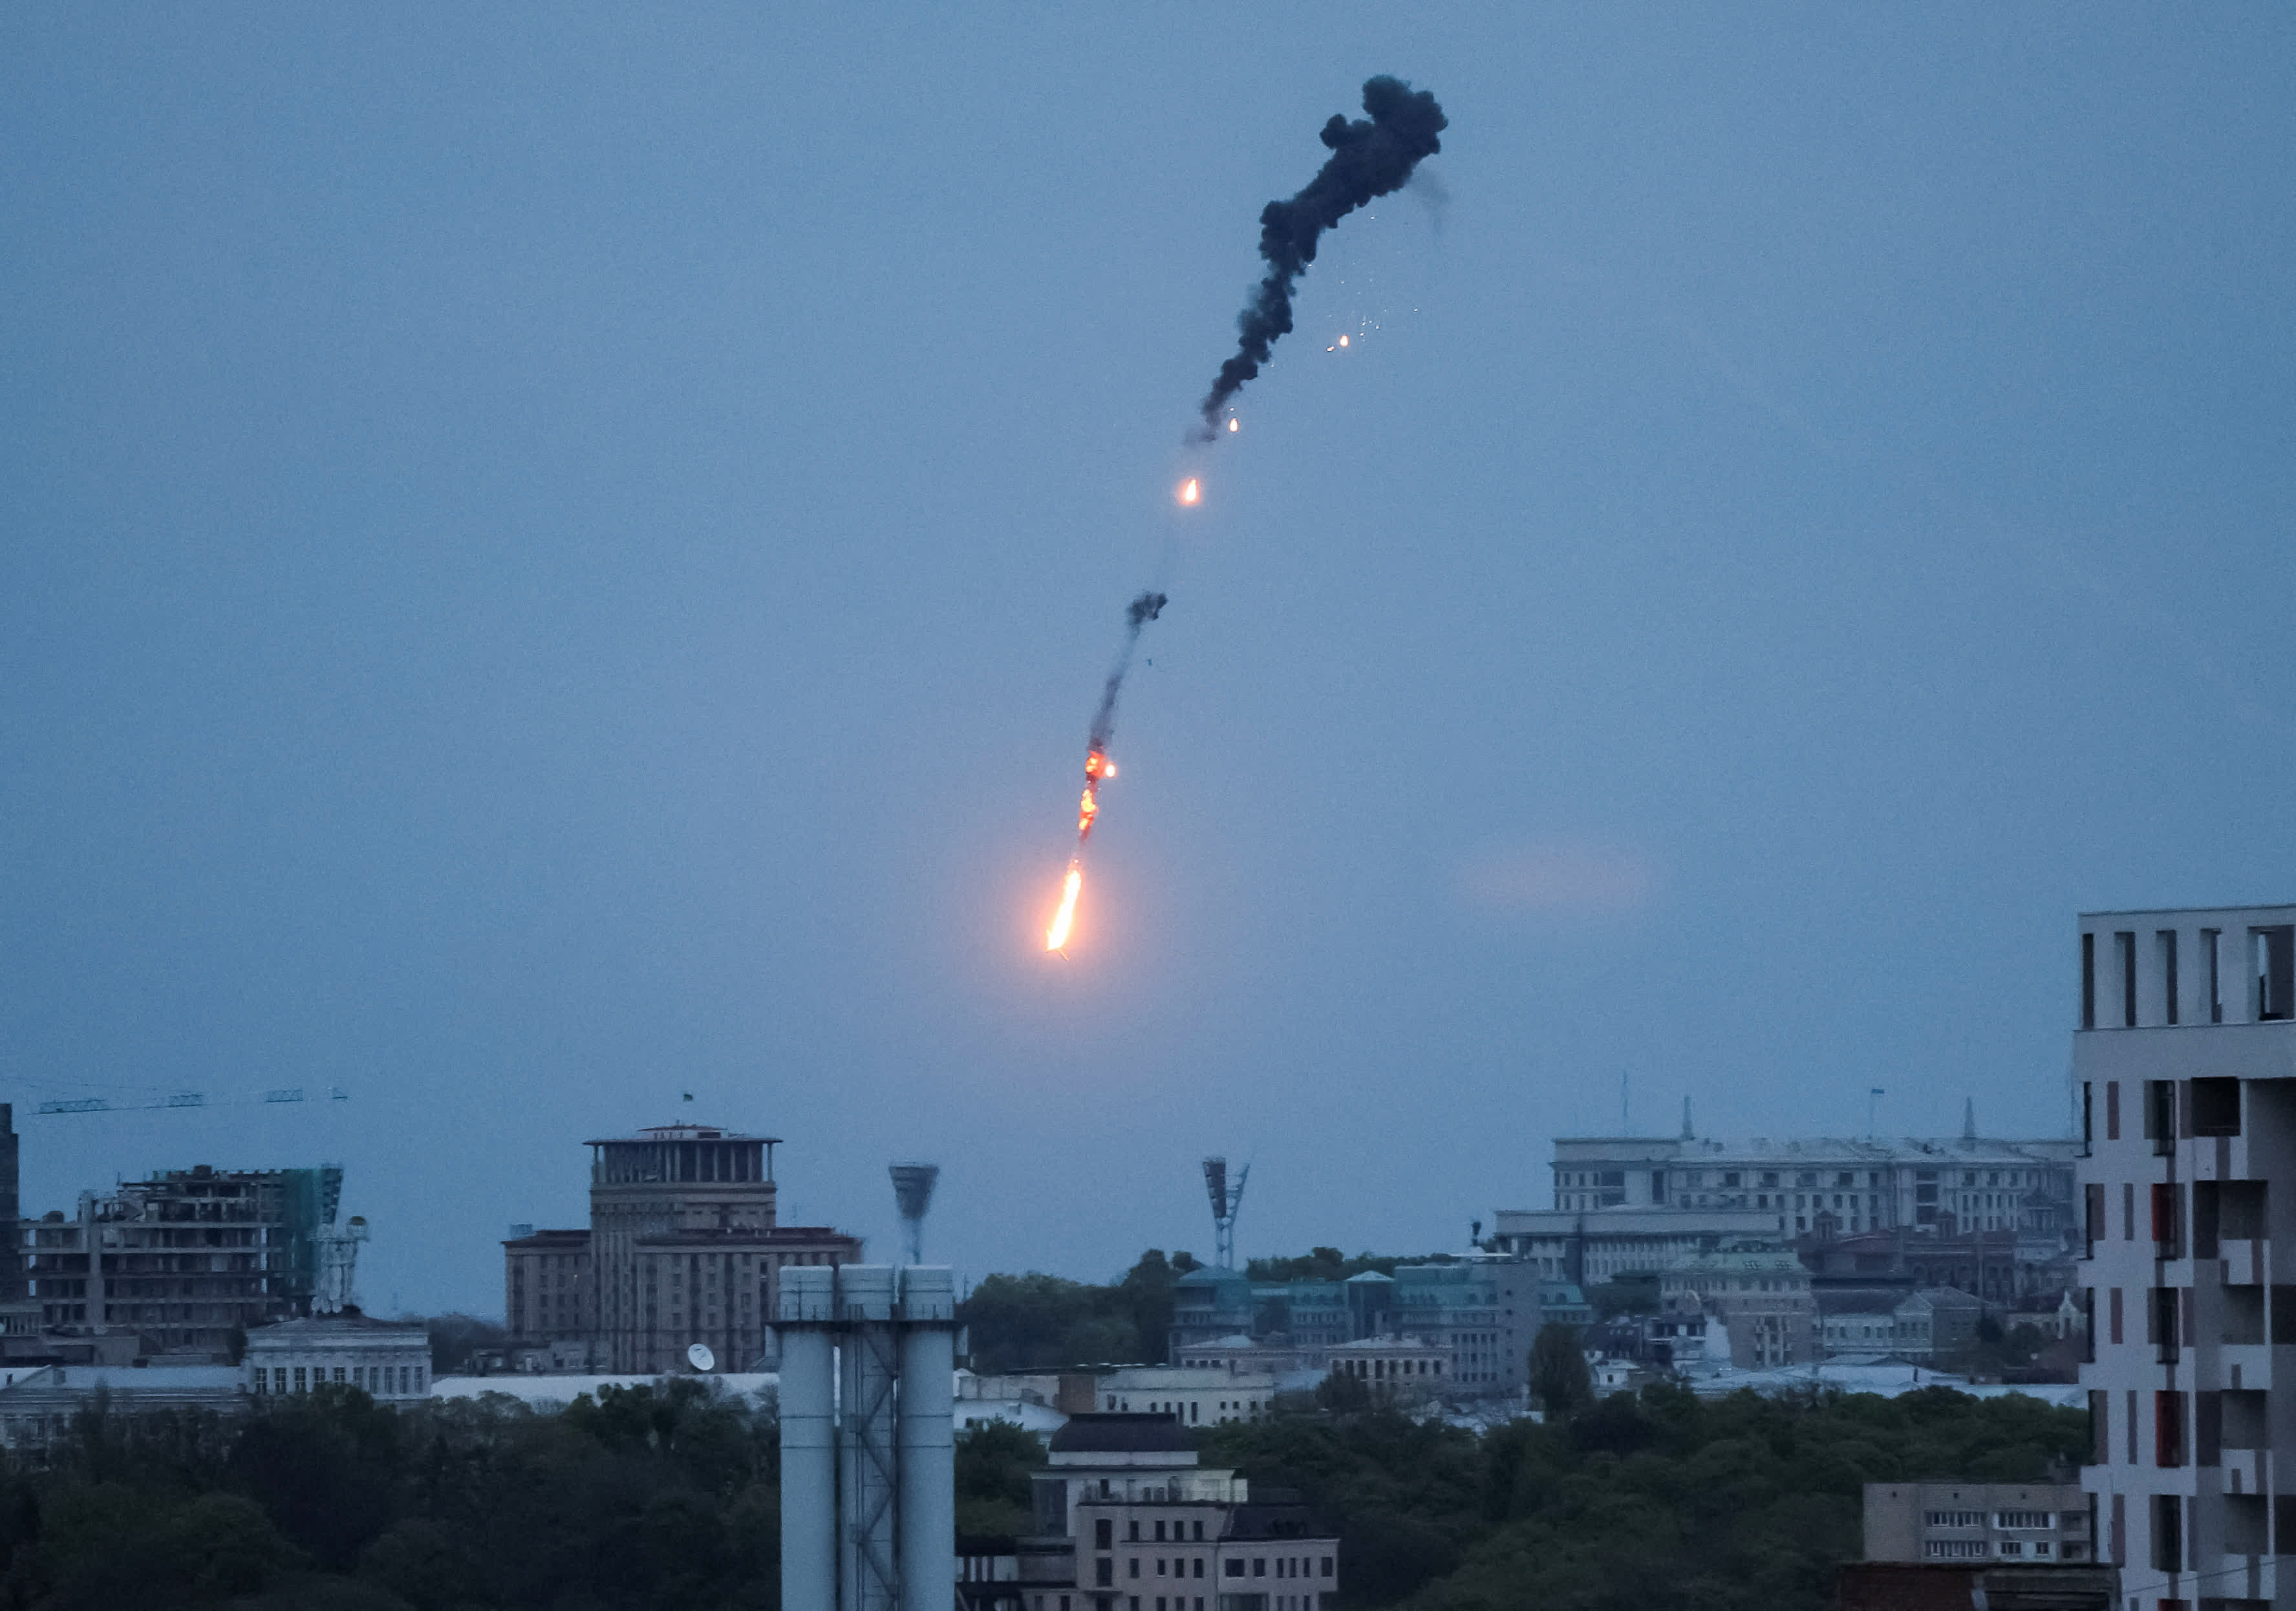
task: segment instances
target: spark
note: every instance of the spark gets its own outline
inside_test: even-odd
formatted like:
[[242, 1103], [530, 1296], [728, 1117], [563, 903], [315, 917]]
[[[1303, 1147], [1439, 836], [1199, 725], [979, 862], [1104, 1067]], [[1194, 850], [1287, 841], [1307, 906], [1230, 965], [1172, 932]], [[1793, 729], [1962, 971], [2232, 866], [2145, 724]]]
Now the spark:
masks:
[[1201, 489], [1199, 481], [1190, 477], [1178, 489], [1177, 499], [1184, 505], [1195, 505], [1201, 499]]
[[1231, 418], [1227, 423], [1227, 430], [1232, 433], [1238, 432], [1240, 428], [1240, 423], [1236, 419]]
[[1346, 348], [1349, 346], [1350, 339], [1348, 335], [1343, 334], [1339, 338], [1338, 346], [1341, 348]]
[[1048, 953], [1063, 951], [1072, 928], [1074, 912], [1083, 877], [1080, 863], [1073, 859], [1065, 874], [1061, 901], [1046, 937], [1046, 949]]

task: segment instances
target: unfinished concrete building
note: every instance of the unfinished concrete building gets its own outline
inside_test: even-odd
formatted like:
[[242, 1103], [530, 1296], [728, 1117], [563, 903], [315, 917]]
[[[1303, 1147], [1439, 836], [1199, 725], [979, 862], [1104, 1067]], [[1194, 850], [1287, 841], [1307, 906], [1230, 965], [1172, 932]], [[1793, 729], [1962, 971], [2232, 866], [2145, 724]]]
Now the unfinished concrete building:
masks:
[[[42, 1330], [50, 1338], [128, 1333], [141, 1339], [138, 1352], [227, 1353], [248, 1328], [337, 1307], [348, 1298], [360, 1220], [337, 1226], [343, 1171], [337, 1166], [243, 1172], [201, 1165], [121, 1184], [111, 1193], [84, 1192], [73, 1219], [56, 1210], [40, 1219], [19, 1221], [15, 1251]], [[12, 1135], [0, 1143], [12, 1163]]]

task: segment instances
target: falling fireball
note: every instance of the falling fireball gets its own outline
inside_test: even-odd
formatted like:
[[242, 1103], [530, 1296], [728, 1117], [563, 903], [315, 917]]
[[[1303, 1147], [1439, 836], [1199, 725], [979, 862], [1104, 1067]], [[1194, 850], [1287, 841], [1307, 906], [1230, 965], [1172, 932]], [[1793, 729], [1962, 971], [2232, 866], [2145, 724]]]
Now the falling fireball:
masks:
[[1201, 490], [1198, 480], [1191, 477], [1182, 484], [1177, 492], [1177, 499], [1183, 505], [1194, 505], [1200, 501]]
[[1061, 952], [1065, 946], [1072, 927], [1075, 908], [1081, 886], [1082, 874], [1080, 865], [1072, 859], [1065, 874], [1060, 903], [1045, 938], [1046, 952]]

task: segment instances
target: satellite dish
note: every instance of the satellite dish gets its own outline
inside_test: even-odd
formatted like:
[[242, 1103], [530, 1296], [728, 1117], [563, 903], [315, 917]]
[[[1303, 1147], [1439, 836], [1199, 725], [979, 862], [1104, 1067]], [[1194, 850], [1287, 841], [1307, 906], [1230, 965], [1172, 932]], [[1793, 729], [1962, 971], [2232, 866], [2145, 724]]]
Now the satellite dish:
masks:
[[698, 1342], [690, 1345], [687, 1351], [688, 1361], [695, 1371], [706, 1373], [714, 1370], [716, 1362], [713, 1352], [707, 1344]]

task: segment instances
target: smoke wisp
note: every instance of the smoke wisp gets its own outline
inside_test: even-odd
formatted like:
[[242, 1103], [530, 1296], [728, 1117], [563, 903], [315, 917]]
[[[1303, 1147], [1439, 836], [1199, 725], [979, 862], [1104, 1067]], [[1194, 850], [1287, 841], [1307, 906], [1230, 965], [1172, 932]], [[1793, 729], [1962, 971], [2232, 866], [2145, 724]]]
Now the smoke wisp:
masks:
[[1267, 362], [1274, 342], [1293, 329], [1292, 298], [1297, 278], [1315, 259], [1320, 234], [1355, 210], [1407, 184], [1418, 161], [1440, 151], [1439, 136], [1448, 123], [1431, 91], [1413, 91], [1404, 81], [1384, 75], [1370, 78], [1363, 87], [1363, 103], [1369, 119], [1351, 121], [1335, 113], [1319, 135], [1332, 153], [1310, 184], [1288, 201], [1270, 201], [1261, 214], [1260, 253], [1269, 268], [1238, 319], [1239, 349], [1223, 364], [1201, 406], [1201, 423], [1191, 435], [1201, 442], [1216, 438], [1220, 409]]
[[1108, 676], [1089, 733], [1089, 751], [1103, 754], [1111, 737], [1117, 703], [1144, 624], [1157, 619], [1168, 600], [1166, 594], [1144, 590], [1131, 602], [1127, 610], [1127, 633], [1118, 660]]

